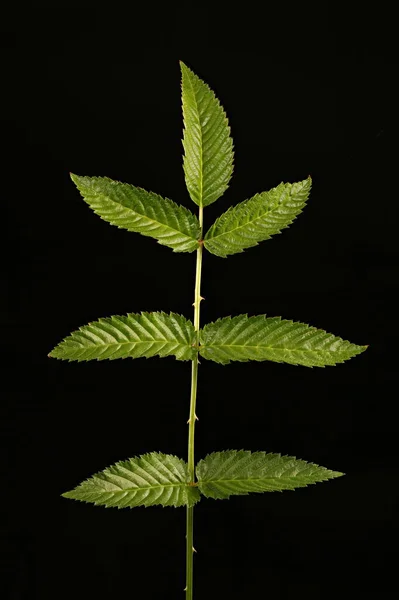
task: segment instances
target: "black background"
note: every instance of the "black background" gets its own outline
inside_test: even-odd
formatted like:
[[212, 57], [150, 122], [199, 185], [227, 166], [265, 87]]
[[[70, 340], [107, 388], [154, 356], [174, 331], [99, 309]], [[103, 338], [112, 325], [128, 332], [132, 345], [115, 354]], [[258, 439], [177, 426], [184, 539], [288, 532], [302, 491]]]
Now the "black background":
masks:
[[94, 215], [80, 197], [68, 174], [103, 175], [150, 189], [194, 209], [185, 189], [181, 160], [180, 58], [213, 88], [229, 115], [236, 150], [234, 178], [226, 195], [205, 211], [205, 229], [229, 206], [284, 181], [298, 181], [312, 174], [313, 189], [308, 206], [292, 227], [266, 243], [224, 260], [209, 254], [204, 256], [202, 322], [240, 313], [277, 315], [310, 323], [370, 348], [365, 354], [335, 368], [309, 369], [270, 363], [233, 364], [226, 367], [204, 361], [200, 368], [196, 457], [227, 448], [274, 451], [294, 455], [347, 473], [347, 477], [291, 493], [235, 497], [226, 502], [202, 501], [195, 510], [195, 598], [321, 598], [390, 598], [396, 562], [398, 483], [395, 410], [398, 261], [395, 172], [393, 154], [393, 89], [396, 72], [389, 29], [392, 17], [381, 4], [369, 15], [328, 3], [265, 4], [261, 12], [247, 4], [238, 9], [196, 6], [148, 7], [57, 4], [56, 9], [32, 4], [4, 12], [2, 24], [2, 143], [4, 152], [2, 194], [8, 219], [3, 270], [3, 394], [1, 417], [3, 519], [0, 526], [4, 593], [6, 599], [126, 598], [184, 598], [184, 509], [106, 510], [59, 498], [61, 493], [112, 462], [154, 450], [186, 456], [190, 366], [172, 359], [70, 364], [48, 359], [46, 354], [69, 332], [97, 317], [146, 310], [173, 311], [192, 316], [195, 254], [177, 254], [147, 238], [111, 227]]

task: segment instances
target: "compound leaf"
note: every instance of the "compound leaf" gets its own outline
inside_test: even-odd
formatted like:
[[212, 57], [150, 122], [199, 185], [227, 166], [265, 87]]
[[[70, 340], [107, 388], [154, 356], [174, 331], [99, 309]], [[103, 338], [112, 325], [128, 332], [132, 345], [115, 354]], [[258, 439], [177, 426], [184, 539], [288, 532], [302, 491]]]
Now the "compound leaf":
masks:
[[227, 188], [233, 171], [233, 144], [230, 134], [230, 129], [225, 112], [211, 89], [184, 64], [180, 62], [182, 75], [182, 104], [184, 124], [183, 144], [185, 153], [183, 164], [187, 189], [193, 202], [201, 207], [209, 205], [221, 197]]
[[197, 487], [189, 485], [189, 475], [187, 463], [175, 456], [153, 452], [125, 461], [121, 461], [88, 479], [71, 491], [61, 494], [64, 497], [108, 507], [131, 508], [141, 505], [148, 506], [159, 504], [163, 506], [192, 506], [201, 498]]
[[222, 257], [232, 254], [243, 252], [244, 249], [255, 246], [260, 242], [268, 239], [290, 225], [293, 221], [302, 211], [308, 198], [311, 187], [311, 178], [294, 184], [282, 183], [269, 191], [261, 193], [235, 206], [231, 207], [217, 219], [205, 235], [204, 245], [207, 250], [216, 255]]
[[127, 230], [157, 239], [160, 244], [170, 247], [176, 252], [193, 252], [198, 246], [198, 241], [200, 237], [200, 227], [198, 219], [190, 210], [156, 194], [132, 185], [112, 180], [106, 177], [88, 177], [71, 174], [71, 177], [84, 199], [97, 215], [111, 224]]
[[192, 322], [180, 315], [173, 313], [167, 314], [163, 312], [143, 312], [139, 314], [130, 313], [125, 316], [115, 316], [104, 318], [79, 328], [55, 347], [49, 356], [60, 359], [74, 361], [102, 360], [106, 359], [151, 357], [157, 355], [161, 357], [173, 355], [179, 360], [190, 360], [194, 357], [195, 331]]
[[264, 492], [290, 490], [342, 476], [343, 473], [332, 471], [314, 464], [288, 456], [263, 452], [257, 452], [229, 450], [229, 451], [211, 453], [198, 463], [196, 470], [199, 490], [208, 498], [225, 499], [233, 495], [246, 495], [251, 492]]
[[290, 320], [283, 320], [279, 317], [268, 318], [264, 315], [249, 317], [245, 314], [234, 317], [225, 317], [207, 325], [200, 331], [200, 354], [205, 358], [219, 363], [226, 364], [233, 360], [242, 362], [251, 360], [260, 361], [267, 360], [311, 367], [318, 366], [334, 365], [345, 361], [365, 350], [368, 346], [358, 346], [324, 331], [299, 322], [294, 322]]

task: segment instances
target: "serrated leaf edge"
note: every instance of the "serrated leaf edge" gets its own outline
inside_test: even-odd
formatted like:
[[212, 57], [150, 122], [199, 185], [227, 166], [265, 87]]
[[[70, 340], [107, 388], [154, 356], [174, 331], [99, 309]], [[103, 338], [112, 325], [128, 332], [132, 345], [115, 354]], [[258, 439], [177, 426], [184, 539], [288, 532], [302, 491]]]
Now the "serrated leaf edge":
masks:
[[[292, 184], [288, 182], [282, 182], [277, 186], [265, 192], [259, 192], [239, 203], [228, 208], [227, 211], [218, 217], [208, 230], [205, 235], [203, 240], [204, 246], [210, 253], [221, 258], [226, 258], [234, 254], [242, 253], [251, 248], [257, 246], [263, 242], [261, 241], [267, 241], [276, 235], [280, 235], [285, 229], [290, 228], [297, 218], [303, 211], [307, 204], [312, 186], [312, 179], [310, 174], [307, 179]], [[226, 217], [238, 207], [243, 206], [259, 197], [265, 193], [269, 193], [275, 190], [281, 185], [288, 185], [292, 186], [299, 183], [303, 184], [302, 190], [305, 186], [305, 184], [310, 181], [309, 193], [302, 206], [289, 222], [281, 226], [281, 229], [269, 235], [260, 241], [256, 241], [250, 246], [237, 250], [234, 252], [222, 253], [224, 252], [216, 253], [208, 247], [214, 240], [240, 229], [243, 229], [255, 221], [260, 220], [280, 205], [278, 205], [267, 211], [260, 217], [232, 229], [227, 232], [223, 232], [215, 236], [208, 236], [221, 218]]]
[[[80, 326], [65, 337], [49, 352], [47, 356], [59, 360], [65, 360], [68, 362], [86, 362], [95, 361], [100, 362], [102, 357], [82, 359], [78, 360], [73, 358], [63, 358], [55, 354], [55, 352], [63, 343], [70, 341], [74, 341], [73, 335], [81, 331], [90, 326], [94, 325], [99, 322], [115, 318], [128, 317], [140, 315], [141, 316], [147, 316], [155, 313], [163, 316], [176, 317], [181, 318], [194, 327], [193, 322], [182, 315], [172, 311], [168, 313], [161, 311], [142, 311], [138, 313], [127, 313], [124, 315], [112, 315], [108, 317], [101, 317]], [[117, 343], [121, 346], [126, 345], [154, 342], [153, 343], [165, 342], [165, 340], [148, 340], [135, 342], [130, 341]], [[195, 351], [197, 350], [194, 344], [187, 344], [187, 348], [191, 347]], [[158, 358], [166, 358], [172, 355], [157, 355]], [[118, 357], [118, 360], [123, 359], [132, 358], [128, 355], [123, 357]], [[115, 344], [110, 343], [108, 344], [101, 344], [101, 347], [111, 346]], [[151, 358], [153, 357], [140, 356], [140, 358]], [[192, 360], [190, 359], [176, 359], [179, 360]], [[180, 347], [185, 345], [177, 343]], [[108, 360], [113, 360], [111, 356]]]
[[[325, 330], [303, 322], [282, 318], [281, 316], [269, 317], [265, 314], [255, 315], [250, 316], [246, 313], [241, 313], [240, 315], [220, 317], [215, 321], [205, 324], [203, 328], [200, 329], [200, 340], [199, 351], [201, 355], [201, 348], [211, 348], [214, 346], [201, 343], [201, 335], [206, 327], [227, 319], [231, 320], [238, 317], [244, 316], [248, 319], [256, 317], [271, 318], [281, 320], [291, 324], [299, 324], [323, 333], [334, 336], [337, 341], [346, 342], [359, 350], [353, 356], [360, 354], [366, 350], [370, 345], [361, 345], [355, 344]], [[284, 352], [292, 352], [313, 353], [319, 351], [317, 350], [295, 349], [283, 348]], [[335, 364], [319, 365], [308, 366], [307, 368], [313, 368], [314, 366], [318, 368], [324, 368], [327, 366], [336, 366], [351, 359], [352, 357], [343, 359]], [[242, 344], [223, 344], [224, 347], [245, 347], [248, 345]], [[262, 346], [262, 348], [269, 348], [274, 351], [276, 348], [272, 346]], [[228, 364], [231, 362], [235, 362], [234, 359], [228, 359], [227, 362], [219, 364]], [[331, 351], [327, 351], [323, 350], [324, 353], [335, 354]], [[255, 359], [248, 359], [245, 361], [236, 361], [239, 362], [248, 362]], [[291, 366], [301, 366], [300, 364], [296, 365], [291, 363]], [[219, 347], [216, 344], [215, 347]]]
[[[197, 228], [196, 232], [198, 236], [193, 236], [174, 228], [167, 224], [162, 223], [150, 217], [146, 214], [135, 211], [107, 197], [108, 201], [116, 205], [121, 206], [126, 210], [131, 210], [142, 217], [151, 222], [158, 225], [162, 225], [165, 229], [169, 229], [173, 232], [178, 233], [193, 241], [193, 248], [189, 250], [180, 250], [167, 245], [162, 239], [153, 238], [158, 243], [163, 246], [170, 247], [175, 253], [186, 252], [191, 252], [195, 251], [199, 243], [201, 230], [199, 221], [197, 215], [188, 208], [175, 202], [169, 198], [164, 197], [157, 193], [135, 185], [105, 176], [84, 176], [75, 174], [71, 172], [69, 174], [71, 179], [76, 186], [80, 195], [84, 201], [94, 213], [102, 220], [110, 225], [115, 226], [119, 229], [131, 232], [132, 230], [111, 222], [102, 215], [99, 209], [93, 208], [92, 204], [87, 199], [79, 187], [79, 181], [86, 178], [91, 180], [106, 181], [110, 183], [115, 183], [124, 186], [129, 186], [146, 194], [152, 195], [166, 204], [176, 212], [181, 211], [185, 214], [187, 218], [194, 218]], [[141, 231], [136, 232], [145, 237], [153, 237]]]
[[[199, 493], [197, 498], [192, 502], [185, 504], [178, 505], [172, 504], [165, 505], [159, 504], [148, 505], [126, 506], [107, 506], [98, 501], [92, 501], [74, 497], [73, 494], [87, 483], [91, 483], [92, 479], [99, 475], [107, 474], [111, 468], [123, 466], [128, 462], [145, 458], [151, 456], [172, 458], [177, 460], [184, 466], [186, 473], [186, 478], [189, 479], [188, 466], [186, 461], [176, 455], [153, 451], [118, 461], [102, 470], [96, 472], [91, 476], [82, 481], [73, 489], [59, 495], [67, 499], [72, 499], [76, 501], [104, 508], [116, 508], [119, 510], [126, 508], [151, 508], [154, 506], [161, 506], [164, 508], [174, 507], [172, 508], [180, 508], [186, 506], [193, 506], [200, 501], [201, 497]], [[192, 483], [186, 480], [179, 483], [161, 485], [147, 486], [140, 487], [139, 489], [153, 489], [167, 487], [175, 487], [188, 488], [197, 487], [197, 483]], [[123, 493], [127, 490], [121, 490], [121, 492], [117, 491], [113, 493]]]
[[[231, 178], [234, 171], [234, 164], [235, 152], [234, 143], [231, 134], [231, 127], [225, 110], [219, 99], [208, 83], [202, 79], [189, 67], [183, 62], [183, 61], [179, 61], [181, 72], [181, 89], [183, 93], [183, 70], [184, 68], [192, 75], [200, 81], [213, 97], [217, 105], [221, 110], [228, 132], [228, 137], [231, 143], [231, 171], [229, 179], [222, 194], [209, 204], [203, 204], [203, 140], [202, 128], [200, 128], [201, 142], [201, 202], [198, 204], [191, 196], [190, 191], [189, 194], [194, 203], [203, 208], [213, 203], [223, 195], [229, 187]], [[184, 142], [185, 132], [187, 129], [187, 125], [183, 110], [183, 136], [182, 142], [184, 148]], [[195, 99], [195, 103], [197, 108], [197, 112], [199, 115], [198, 103], [195, 94], [191, 79], [189, 79], [192, 93]], [[185, 166], [186, 154], [184, 152], [183, 159], [183, 166], [185, 171]], [[183, 95], [181, 96], [182, 110], [183, 108]]]
[[[249, 495], [253, 493], [269, 493], [264, 491], [254, 490], [237, 494], [232, 493], [226, 498], [220, 498], [206, 495], [201, 488], [201, 484], [217, 483], [220, 482], [255, 481], [261, 478], [223, 479], [218, 479], [202, 480], [198, 479], [197, 469], [201, 462], [206, 460], [209, 457], [215, 454], [233, 453], [236, 454], [240, 452], [248, 452], [252, 455], [257, 454], [272, 455], [276, 458], [286, 458], [291, 460], [304, 462], [309, 467], [314, 467], [325, 471], [328, 476], [324, 479], [303, 484], [299, 487], [295, 489], [269, 490], [269, 492], [277, 492], [296, 491], [318, 483], [322, 483], [346, 475], [346, 473], [332, 470], [312, 462], [309, 462], [304, 459], [299, 459], [291, 455], [286, 455], [279, 453], [263, 451], [254, 451], [242, 449], [238, 450], [229, 449], [231, 450], [214, 451], [208, 454], [196, 464], [195, 470], [197, 478], [198, 489], [207, 499], [218, 500], [229, 500], [233, 496], [240, 496]], [[277, 477], [269, 479], [278, 479]]]

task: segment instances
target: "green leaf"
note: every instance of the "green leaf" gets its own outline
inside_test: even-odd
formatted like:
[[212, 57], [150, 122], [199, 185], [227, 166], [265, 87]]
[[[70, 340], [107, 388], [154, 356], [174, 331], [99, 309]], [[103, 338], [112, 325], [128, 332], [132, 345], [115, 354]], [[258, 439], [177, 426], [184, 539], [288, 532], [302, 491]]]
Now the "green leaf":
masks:
[[232, 360], [245, 362], [251, 360], [262, 361], [267, 360], [311, 367], [316, 366], [334, 365], [342, 362], [364, 351], [367, 347], [352, 344], [324, 331], [305, 324], [288, 320], [283, 320], [279, 317], [268, 318], [264, 315], [249, 317], [245, 314], [235, 317], [225, 317], [205, 326], [200, 333], [200, 354], [205, 358], [223, 364], [227, 364]]
[[189, 485], [190, 478], [187, 464], [175, 456], [153, 452], [125, 461], [121, 461], [88, 479], [71, 491], [61, 494], [64, 497], [108, 507], [127, 508], [132, 508], [140, 505], [145, 506], [160, 505], [177, 507], [185, 505], [192, 506], [201, 498], [197, 487]]
[[293, 221], [302, 211], [308, 198], [311, 187], [311, 177], [295, 184], [283, 183], [269, 191], [261, 193], [229, 209], [217, 219], [205, 235], [204, 242], [205, 248], [217, 256], [224, 257], [228, 255], [242, 252], [244, 249], [255, 246], [260, 242], [268, 239], [290, 225]]
[[209, 498], [220, 499], [226, 499], [233, 495], [246, 495], [251, 492], [262, 492], [291, 490], [344, 475], [343, 473], [332, 471], [314, 464], [288, 456], [263, 452], [256, 452], [232, 450], [210, 454], [198, 463], [196, 470], [198, 486], [202, 494]]
[[225, 112], [211, 89], [184, 64], [180, 62], [182, 75], [182, 102], [184, 125], [184, 131], [183, 144], [185, 152], [184, 161], [184, 168], [186, 185], [192, 200], [201, 207], [209, 205], [221, 197], [227, 188], [233, 171], [233, 144], [230, 134], [230, 129]]
[[151, 357], [157, 355], [161, 357], [173, 355], [179, 360], [190, 360], [194, 357], [195, 331], [192, 322], [180, 315], [173, 313], [168, 315], [163, 312], [143, 312], [139, 314], [130, 313], [125, 316], [114, 316], [100, 319], [80, 328], [62, 341], [48, 356], [55, 358], [72, 361], [102, 360], [106, 359]]
[[160, 244], [170, 247], [176, 252], [193, 252], [198, 246], [198, 241], [200, 237], [200, 227], [198, 219], [190, 210], [156, 194], [132, 185], [115, 181], [105, 177], [87, 177], [71, 174], [71, 177], [84, 199], [97, 215], [111, 224], [127, 230], [157, 239]]

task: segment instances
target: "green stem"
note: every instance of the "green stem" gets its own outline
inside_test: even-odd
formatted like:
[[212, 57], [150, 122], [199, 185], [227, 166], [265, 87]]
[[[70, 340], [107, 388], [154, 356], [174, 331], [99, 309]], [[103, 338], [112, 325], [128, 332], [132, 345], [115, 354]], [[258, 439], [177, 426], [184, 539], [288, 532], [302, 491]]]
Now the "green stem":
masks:
[[[198, 355], [200, 324], [200, 303], [202, 299], [200, 294], [203, 244], [201, 239], [197, 250], [196, 269], [194, 300], [194, 327], [196, 331], [196, 343], [197, 351], [192, 362], [191, 395], [190, 398], [190, 410], [188, 424], [189, 428], [188, 441], [188, 467], [190, 478], [190, 483], [195, 483], [194, 441], [195, 427], [195, 423], [197, 419], [196, 412], [197, 383], [198, 379]], [[194, 551], [193, 540], [193, 535], [194, 507], [187, 507], [186, 528], [186, 600], [192, 600], [193, 596], [193, 555]], [[203, 208], [199, 207], [199, 218], [201, 229], [201, 238], [203, 227]]]

